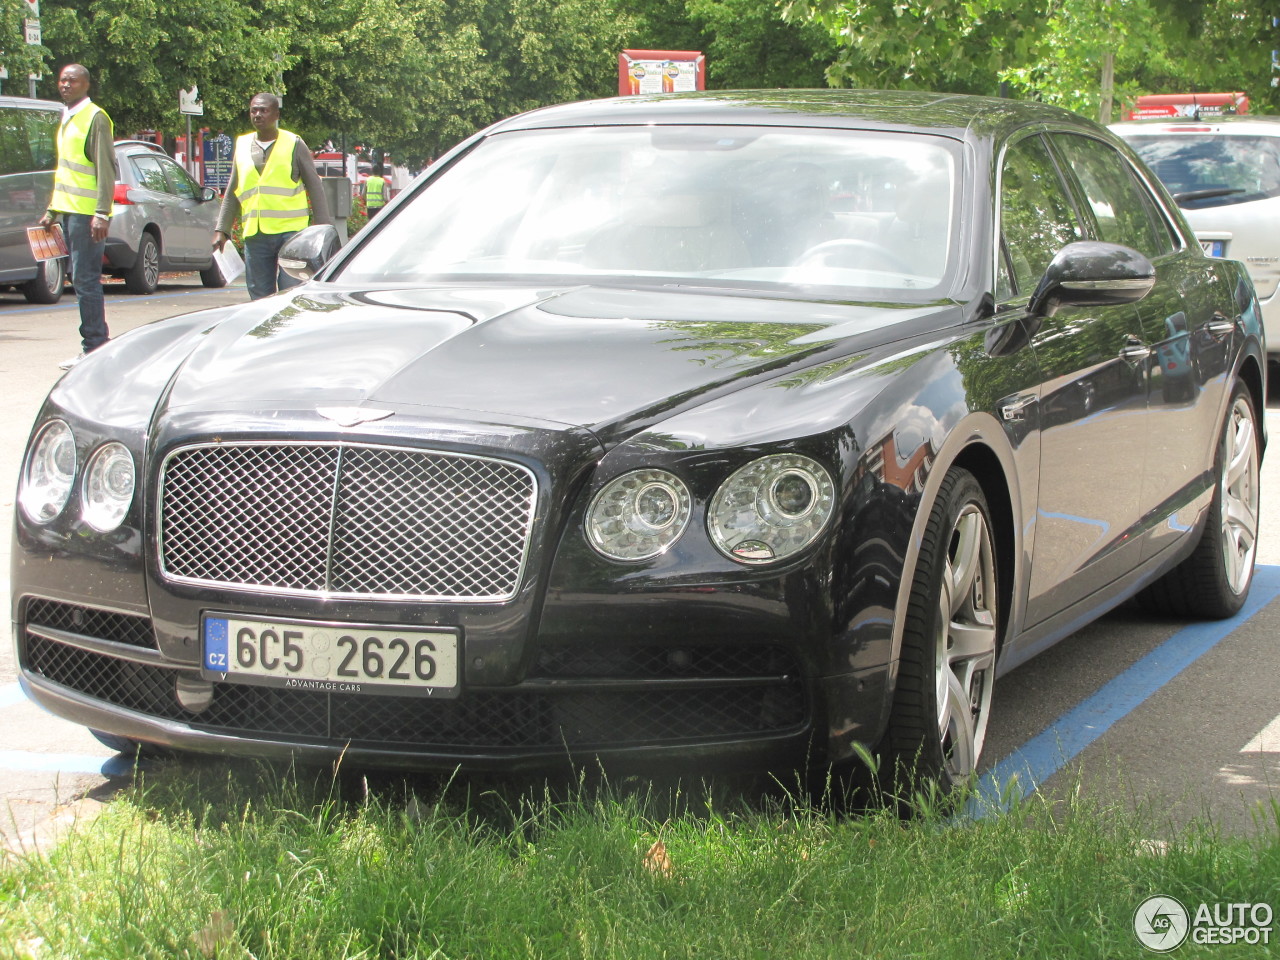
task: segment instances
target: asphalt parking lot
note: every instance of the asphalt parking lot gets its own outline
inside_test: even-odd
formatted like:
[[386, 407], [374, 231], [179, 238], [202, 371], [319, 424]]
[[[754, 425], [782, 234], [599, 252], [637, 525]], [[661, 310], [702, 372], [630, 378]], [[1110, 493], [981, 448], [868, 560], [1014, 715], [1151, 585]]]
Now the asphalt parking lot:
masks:
[[[1263, 517], [1258, 569], [1249, 606], [1233, 620], [1210, 624], [1154, 619], [1127, 607], [1089, 626], [999, 681], [986, 752], [987, 771], [1006, 787], [1016, 775], [1016, 790], [1120, 792], [1184, 822], [1212, 811], [1214, 822], [1228, 830], [1249, 832], [1280, 786], [1280, 706], [1274, 685], [1280, 624], [1280, 509], [1269, 492], [1280, 489], [1280, 457], [1275, 449], [1263, 465]], [[10, 623], [6, 616], [0, 630], [0, 835], [10, 849], [24, 848], [55, 811], [84, 811], [84, 798], [104, 799], [130, 776], [130, 764], [96, 741], [86, 730], [48, 715], [27, 701], [17, 684]], [[78, 352], [76, 307], [71, 295], [55, 307], [36, 307], [13, 292], [0, 292], [0, 368], [7, 416], [0, 418], [0, 522], [8, 536], [19, 460], [40, 401], [60, 374], [57, 361]], [[168, 278], [154, 297], [133, 297], [109, 285], [106, 310], [114, 334], [174, 314], [247, 301], [242, 285], [206, 291], [194, 274]], [[1280, 435], [1280, 402], [1270, 404], [1267, 415], [1271, 436]], [[0, 552], [0, 585], [8, 602], [8, 547]]]

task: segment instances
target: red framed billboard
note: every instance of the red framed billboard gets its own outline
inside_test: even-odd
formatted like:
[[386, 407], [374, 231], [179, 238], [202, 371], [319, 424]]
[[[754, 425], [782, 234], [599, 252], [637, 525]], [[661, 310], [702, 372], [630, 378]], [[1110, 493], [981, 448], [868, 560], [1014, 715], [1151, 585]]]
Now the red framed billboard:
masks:
[[1126, 119], [1193, 117], [1197, 119], [1207, 119], [1212, 117], [1247, 114], [1249, 110], [1249, 98], [1242, 92], [1223, 93], [1193, 93], [1138, 96]]
[[705, 57], [701, 51], [623, 49], [618, 56], [618, 95], [705, 90]]

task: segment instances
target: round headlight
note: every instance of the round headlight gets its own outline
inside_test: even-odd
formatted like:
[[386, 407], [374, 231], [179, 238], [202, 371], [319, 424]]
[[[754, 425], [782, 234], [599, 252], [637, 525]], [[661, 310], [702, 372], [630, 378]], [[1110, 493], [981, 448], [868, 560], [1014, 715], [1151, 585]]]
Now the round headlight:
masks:
[[675, 475], [662, 470], [644, 469], [625, 474], [608, 483], [594, 498], [587, 515], [587, 531], [590, 542], [601, 553], [611, 559], [623, 561], [645, 560], [661, 554], [681, 535], [691, 514], [691, 497], [684, 483]]
[[75, 475], [77, 461], [74, 436], [68, 424], [60, 420], [52, 420], [42, 429], [31, 446], [20, 482], [19, 503], [24, 514], [33, 523], [44, 524], [54, 519], [64, 508], [70, 495]]
[[834, 485], [827, 471], [816, 461], [800, 455], [782, 454], [758, 459], [737, 470], [718, 490], [711, 502], [708, 514], [709, 533], [717, 548], [733, 559], [746, 563], [759, 564], [779, 561], [796, 553], [814, 541], [831, 517], [835, 504]]
[[86, 470], [82, 496], [83, 502], [83, 520], [99, 532], [110, 532], [120, 525], [132, 501], [135, 485], [135, 474], [132, 456], [125, 446], [116, 441], [101, 446], [91, 457]]

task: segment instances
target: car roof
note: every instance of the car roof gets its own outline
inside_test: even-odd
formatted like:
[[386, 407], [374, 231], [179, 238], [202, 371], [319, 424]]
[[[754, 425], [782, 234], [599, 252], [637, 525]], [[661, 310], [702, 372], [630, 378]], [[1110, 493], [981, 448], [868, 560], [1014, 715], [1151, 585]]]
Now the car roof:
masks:
[[1037, 102], [979, 96], [909, 91], [796, 89], [727, 91], [623, 96], [540, 108], [496, 123], [488, 132], [575, 126], [674, 124], [715, 124], [929, 131], [963, 139], [995, 137], [1034, 122], [1072, 125], [1099, 131], [1100, 126], [1072, 112]]
[[133, 139], [124, 139], [122, 140], [116, 140], [114, 144], [117, 150], [137, 150], [142, 149], [165, 156], [169, 156], [163, 147], [152, 142]]

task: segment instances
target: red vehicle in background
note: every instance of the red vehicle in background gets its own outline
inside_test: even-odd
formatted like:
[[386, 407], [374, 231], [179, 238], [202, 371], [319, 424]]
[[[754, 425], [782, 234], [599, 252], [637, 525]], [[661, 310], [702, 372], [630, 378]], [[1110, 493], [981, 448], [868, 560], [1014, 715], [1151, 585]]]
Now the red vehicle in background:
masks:
[[1249, 98], [1242, 92], [1224, 93], [1190, 93], [1147, 95], [1139, 96], [1128, 113], [1126, 120], [1157, 118], [1185, 118], [1196, 119], [1247, 114], [1249, 109]]

